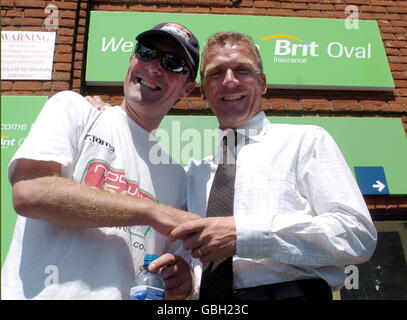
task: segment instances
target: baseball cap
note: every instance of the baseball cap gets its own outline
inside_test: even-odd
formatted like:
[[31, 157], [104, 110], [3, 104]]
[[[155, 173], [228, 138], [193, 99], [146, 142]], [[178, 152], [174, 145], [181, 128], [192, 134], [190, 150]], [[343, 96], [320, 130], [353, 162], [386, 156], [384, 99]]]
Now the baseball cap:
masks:
[[199, 43], [197, 39], [192, 32], [182, 25], [175, 23], [169, 22], [165, 22], [157, 25], [151, 29], [141, 33], [136, 38], [137, 42], [150, 36], [156, 35], [160, 35], [168, 37], [173, 39], [180, 44], [185, 53], [188, 60], [193, 69], [193, 79], [197, 75], [199, 63]]

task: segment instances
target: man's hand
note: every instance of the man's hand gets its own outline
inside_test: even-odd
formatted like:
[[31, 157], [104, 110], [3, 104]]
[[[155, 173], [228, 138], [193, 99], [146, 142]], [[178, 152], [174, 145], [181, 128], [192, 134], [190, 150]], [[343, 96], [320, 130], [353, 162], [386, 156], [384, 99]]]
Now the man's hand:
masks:
[[172, 230], [180, 225], [190, 221], [198, 219], [202, 219], [200, 216], [183, 210], [178, 209], [168, 206], [160, 204], [161, 205], [155, 205], [151, 212], [152, 220], [150, 224], [156, 231], [164, 235], [169, 235]]
[[200, 258], [201, 262], [206, 263], [230, 257], [236, 254], [236, 225], [233, 217], [211, 217], [198, 220], [191, 221], [181, 225], [172, 230], [169, 235], [172, 240], [182, 239], [184, 248], [187, 250], [192, 250], [191, 255], [196, 258]]
[[150, 264], [148, 268], [150, 272], [158, 272], [164, 280], [165, 286], [165, 300], [180, 300], [188, 298], [192, 292], [194, 280], [193, 273], [188, 263], [180, 256], [167, 253], [159, 257]]
[[85, 96], [85, 98], [92, 106], [96, 108], [100, 111], [105, 110], [106, 107], [110, 107], [111, 106], [110, 104], [103, 101], [100, 96]]

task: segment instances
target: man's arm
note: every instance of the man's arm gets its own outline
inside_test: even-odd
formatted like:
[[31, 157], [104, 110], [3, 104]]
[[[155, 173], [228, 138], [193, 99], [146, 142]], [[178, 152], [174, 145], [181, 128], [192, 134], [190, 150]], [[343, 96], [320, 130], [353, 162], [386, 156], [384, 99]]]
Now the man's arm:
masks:
[[235, 217], [237, 228], [237, 255], [242, 258], [251, 257], [258, 259], [265, 258], [271, 258], [281, 263], [310, 267], [341, 266], [366, 262], [373, 253], [376, 244], [377, 234], [366, 205], [354, 178], [343, 156], [335, 142], [326, 130], [315, 126], [309, 128], [303, 133], [298, 151], [298, 160], [293, 168], [295, 173], [294, 198], [299, 205], [290, 207], [290, 213], [285, 211], [256, 215], [255, 219], [249, 215], [239, 215]]
[[61, 169], [61, 165], [55, 162], [20, 159], [16, 166], [12, 179], [13, 202], [16, 213], [30, 218], [39, 219], [61, 226], [72, 227], [105, 227], [139, 225], [150, 225], [157, 231], [166, 235], [179, 224], [201, 217], [194, 214], [150, 201], [130, 197], [104, 191], [81, 184], [70, 179], [59, 176]]

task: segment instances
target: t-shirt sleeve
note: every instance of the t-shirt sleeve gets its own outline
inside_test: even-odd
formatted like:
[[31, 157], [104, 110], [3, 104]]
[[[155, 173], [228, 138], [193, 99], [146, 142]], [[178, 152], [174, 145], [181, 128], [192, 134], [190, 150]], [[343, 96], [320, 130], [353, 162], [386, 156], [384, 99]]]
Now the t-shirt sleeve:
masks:
[[42, 109], [32, 127], [27, 137], [10, 162], [8, 170], [8, 175], [10, 182], [18, 160], [23, 158], [42, 161], [54, 161], [60, 163], [63, 168], [69, 167], [72, 163], [77, 152], [80, 137], [85, 125], [95, 111], [86, 100], [78, 94], [69, 91], [65, 91], [56, 94], [48, 100]]

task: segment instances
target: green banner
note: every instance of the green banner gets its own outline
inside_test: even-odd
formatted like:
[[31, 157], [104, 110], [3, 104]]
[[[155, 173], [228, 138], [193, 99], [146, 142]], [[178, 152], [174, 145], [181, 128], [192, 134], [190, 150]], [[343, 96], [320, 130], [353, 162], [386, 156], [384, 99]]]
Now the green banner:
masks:
[[3, 265], [12, 237], [17, 216], [13, 208], [11, 190], [11, 186], [8, 180], [8, 165], [11, 159], [28, 134], [32, 124], [35, 120], [39, 112], [46, 101], [48, 97], [2, 96], [1, 99], [1, 264]]
[[[317, 125], [326, 129], [332, 136], [336, 142], [349, 166], [352, 170], [356, 167], [383, 167], [387, 178], [387, 185], [390, 195], [407, 195], [407, 145], [407, 141], [403, 126], [400, 118], [361, 118], [339, 117], [269, 117], [270, 121], [274, 123], [301, 124]], [[156, 134], [161, 146], [177, 161], [185, 166], [190, 158], [200, 160], [207, 156], [214, 154], [217, 145], [218, 129], [218, 123], [215, 116], [166, 116], [162, 122]]]
[[86, 81], [89, 85], [121, 85], [131, 56], [134, 50], [136, 35], [162, 22], [176, 22], [187, 26], [199, 39], [202, 51], [206, 39], [216, 31], [241, 31], [251, 36], [260, 49], [264, 64], [264, 71], [267, 77], [268, 88], [297, 88], [359, 90], [393, 90], [394, 84], [376, 21], [359, 20], [357, 29], [350, 28], [348, 21], [341, 19], [292, 18], [284, 17], [246, 16], [191, 14], [140, 13], [136, 12], [91, 12], [87, 58]]

